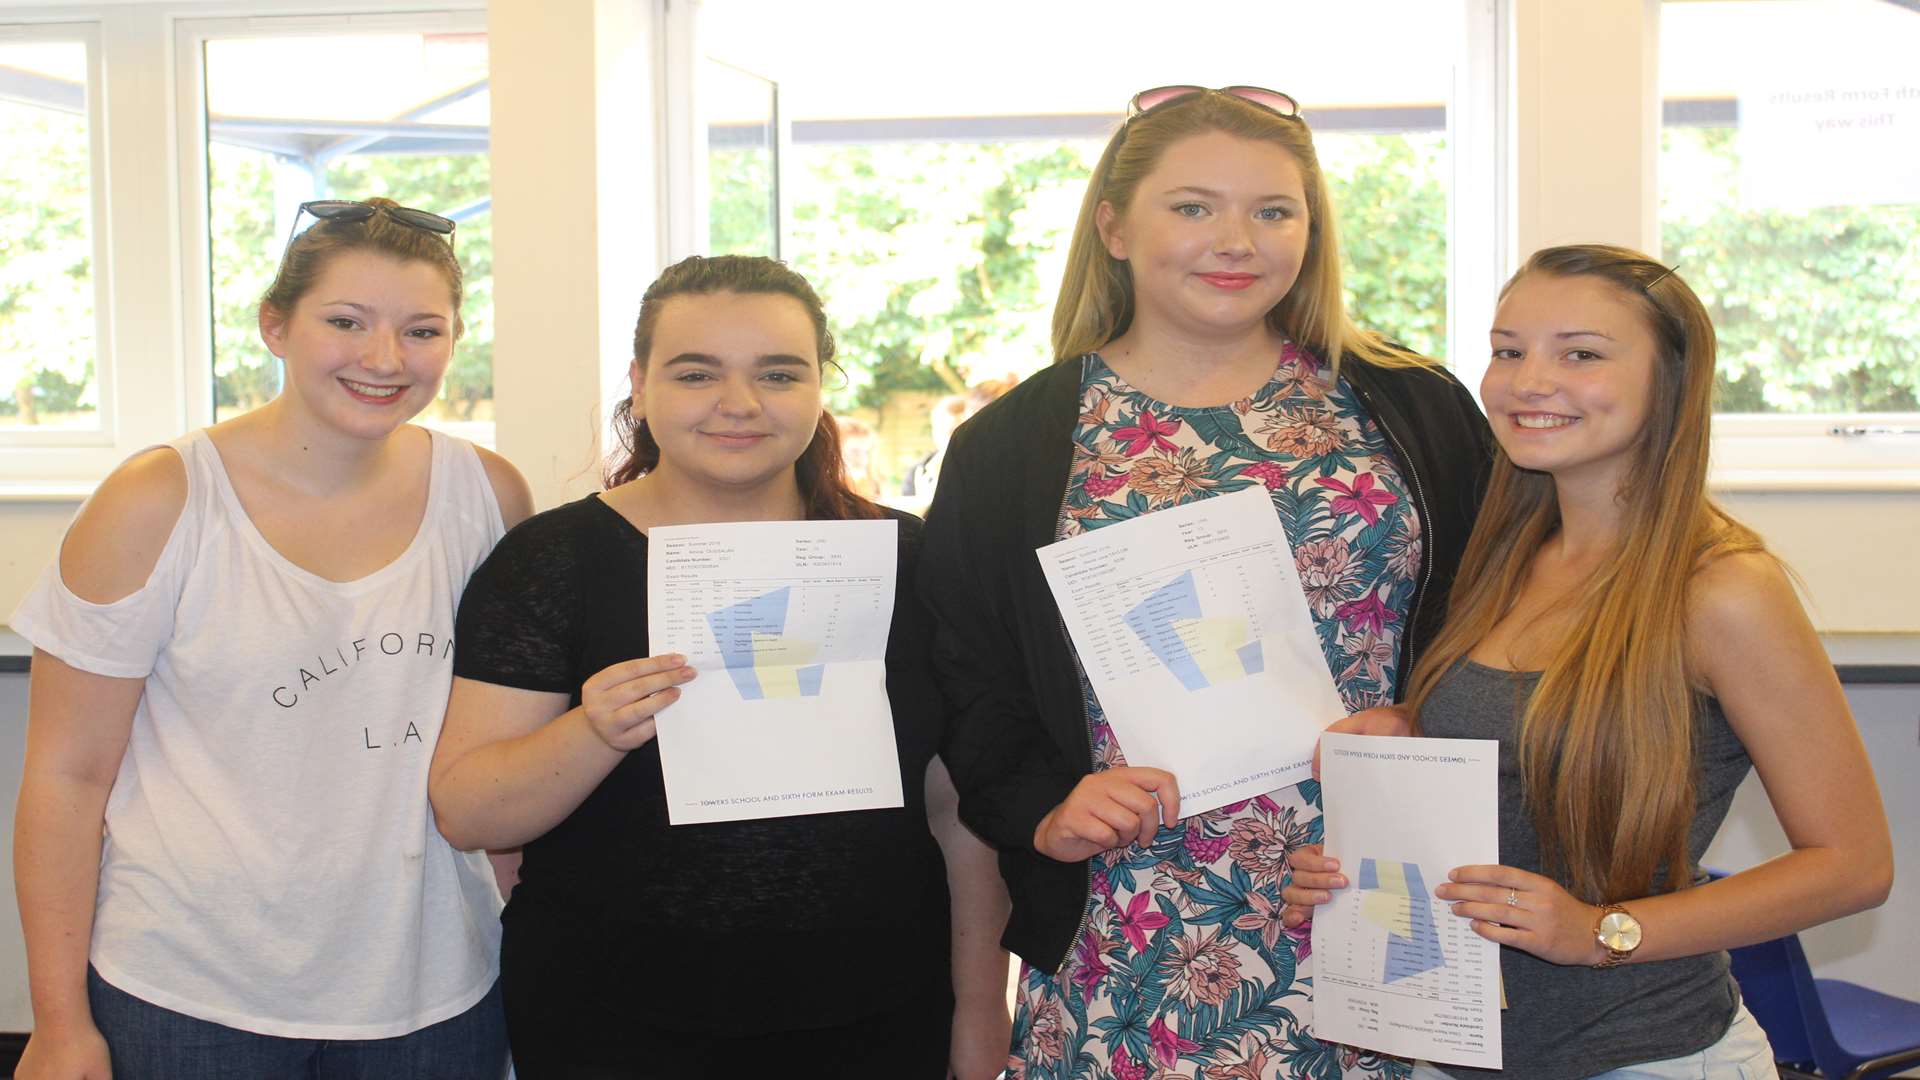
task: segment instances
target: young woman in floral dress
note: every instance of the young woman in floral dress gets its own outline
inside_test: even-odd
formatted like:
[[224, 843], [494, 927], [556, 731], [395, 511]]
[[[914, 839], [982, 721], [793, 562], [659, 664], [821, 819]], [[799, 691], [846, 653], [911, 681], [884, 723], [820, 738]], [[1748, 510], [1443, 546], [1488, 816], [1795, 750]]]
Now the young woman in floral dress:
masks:
[[1411, 656], [1434, 627], [1470, 526], [1489, 455], [1487, 429], [1471, 399], [1441, 368], [1356, 329], [1344, 314], [1334, 220], [1309, 133], [1287, 96], [1258, 88], [1169, 87], [1141, 93], [1101, 158], [1083, 204], [1053, 324], [1057, 363], [983, 411], [956, 433], [930, 515], [920, 582], [938, 621], [937, 661], [956, 716], [945, 755], [961, 795], [961, 817], [997, 846], [1015, 906], [1003, 941], [1023, 958], [1010, 1075], [1027, 1080], [1332, 1077], [1346, 1064], [1377, 1075], [1404, 1071], [1405, 1065], [1320, 1044], [1311, 1036], [1307, 942], [1281, 927], [1279, 889], [1288, 849], [1320, 839], [1319, 787], [1308, 782], [1188, 819], [1179, 817], [1176, 777], [1129, 761], [1075, 659], [1033, 549], [1122, 520], [1257, 485], [1267, 490], [1287, 531], [1328, 667], [1350, 711], [1395, 701]]

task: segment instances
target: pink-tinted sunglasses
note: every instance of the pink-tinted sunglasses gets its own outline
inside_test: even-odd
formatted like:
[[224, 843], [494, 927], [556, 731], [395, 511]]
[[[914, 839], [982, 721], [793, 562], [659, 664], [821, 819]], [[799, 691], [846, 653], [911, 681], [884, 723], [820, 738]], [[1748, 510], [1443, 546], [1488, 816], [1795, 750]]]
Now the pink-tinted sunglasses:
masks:
[[1187, 85], [1171, 85], [1144, 90], [1134, 95], [1129, 104], [1128, 122], [1170, 103], [1203, 93], [1214, 92], [1231, 95], [1267, 109], [1285, 118], [1299, 120], [1299, 105], [1289, 94], [1257, 86], [1237, 85], [1215, 88]]

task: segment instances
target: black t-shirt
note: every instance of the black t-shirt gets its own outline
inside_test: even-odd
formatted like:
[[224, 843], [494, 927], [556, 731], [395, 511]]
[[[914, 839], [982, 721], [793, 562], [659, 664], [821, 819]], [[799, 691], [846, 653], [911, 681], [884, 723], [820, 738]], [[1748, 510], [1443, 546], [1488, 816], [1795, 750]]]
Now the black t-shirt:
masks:
[[[887, 655], [887, 684], [907, 805], [901, 808], [670, 827], [657, 742], [633, 750], [567, 818], [525, 847], [520, 881], [503, 915], [502, 987], [510, 1001], [539, 1002], [574, 1039], [601, 1036], [616, 1043], [634, 1023], [667, 1030], [761, 1032], [833, 1026], [897, 1008], [908, 998], [941, 993], [948, 981], [948, 906], [943, 863], [924, 814], [924, 774], [942, 735], [944, 708], [928, 666], [929, 626], [912, 584], [922, 523], [899, 513], [898, 583]], [[531, 518], [509, 533], [470, 580], [458, 614], [454, 671], [460, 678], [565, 695], [577, 706], [583, 681], [612, 664], [652, 654], [647, 631], [647, 538], [615, 510], [591, 496]]]

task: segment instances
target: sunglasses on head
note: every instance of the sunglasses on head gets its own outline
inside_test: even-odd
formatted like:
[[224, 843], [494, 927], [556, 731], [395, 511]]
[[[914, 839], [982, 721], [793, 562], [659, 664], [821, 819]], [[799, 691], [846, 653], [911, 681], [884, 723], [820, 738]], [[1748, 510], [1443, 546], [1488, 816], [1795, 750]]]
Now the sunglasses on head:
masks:
[[378, 213], [383, 213], [390, 219], [400, 224], [438, 235], [450, 237], [457, 227], [453, 220], [434, 213], [408, 207], [376, 205], [361, 201], [345, 200], [316, 200], [299, 204], [289, 237], [289, 246], [298, 234], [300, 215], [305, 213], [320, 221], [365, 222]]
[[1215, 88], [1187, 85], [1158, 86], [1138, 93], [1129, 101], [1128, 123], [1161, 107], [1197, 94], [1212, 92], [1230, 95], [1261, 107], [1287, 119], [1299, 120], [1299, 107], [1295, 99], [1285, 93], [1257, 86], [1237, 85]]

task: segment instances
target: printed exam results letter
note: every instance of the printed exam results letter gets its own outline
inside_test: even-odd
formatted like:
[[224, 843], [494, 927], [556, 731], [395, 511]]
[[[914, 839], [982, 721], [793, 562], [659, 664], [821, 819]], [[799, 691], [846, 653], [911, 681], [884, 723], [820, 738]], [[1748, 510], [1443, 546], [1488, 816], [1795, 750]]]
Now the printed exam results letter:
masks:
[[1294, 565], [1290, 544], [1266, 489], [1257, 486], [1105, 526], [1039, 549], [1038, 555], [1077, 654], [1129, 763], [1171, 771], [1179, 783], [1182, 816], [1216, 809], [1308, 778], [1318, 732], [1347, 712], [1332, 680]]
[[1326, 854], [1337, 858], [1349, 883], [1313, 916], [1312, 946], [1316, 964], [1313, 1032], [1318, 1039], [1442, 1063], [1501, 1069], [1499, 946], [1479, 936], [1432, 891], [1455, 866], [1498, 863], [1497, 741], [1327, 734], [1320, 743]]
[[885, 657], [897, 583], [897, 522], [887, 521], [765, 522], [659, 527], [649, 532], [648, 614], [652, 653], [682, 652], [700, 675], [682, 686], [682, 697], [659, 714], [657, 732], [671, 823], [681, 824], [904, 806], [899, 763], [885, 681]]

